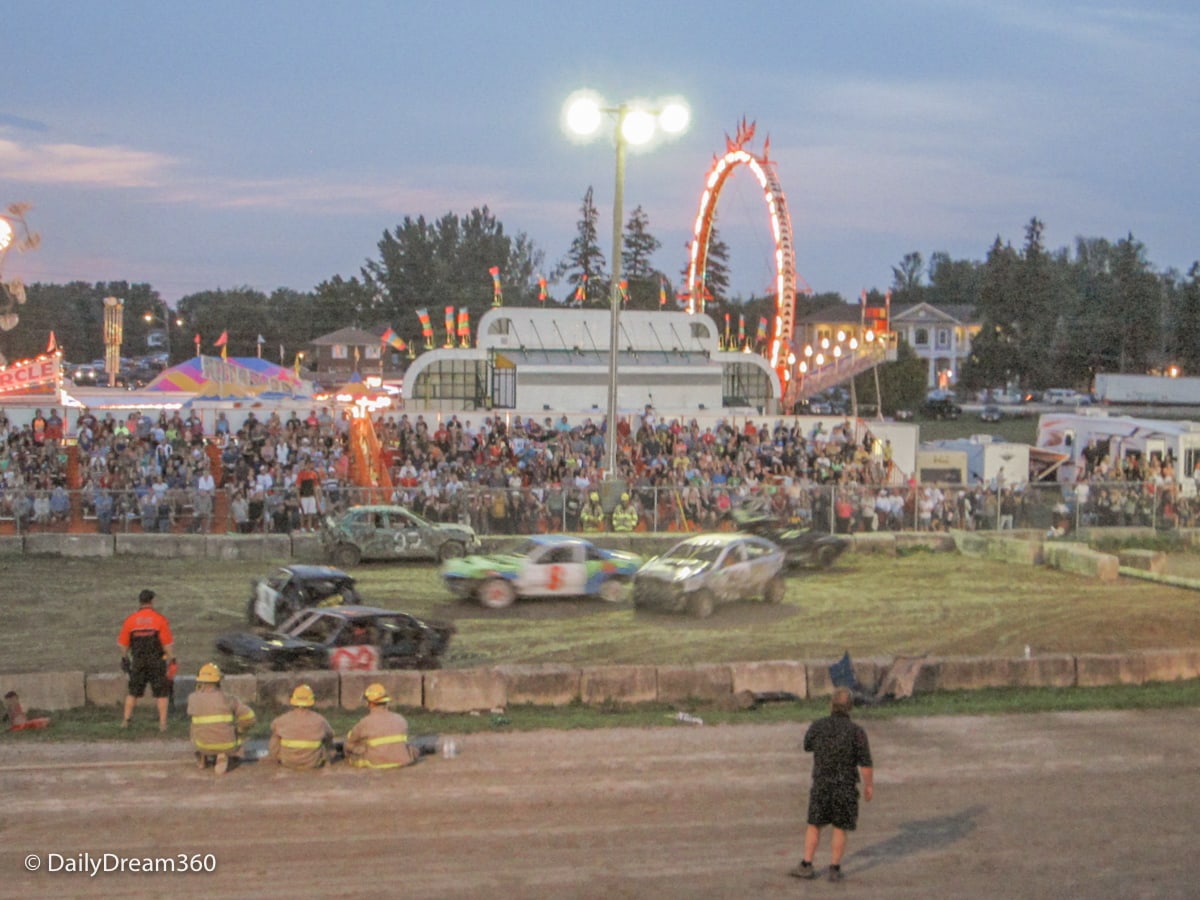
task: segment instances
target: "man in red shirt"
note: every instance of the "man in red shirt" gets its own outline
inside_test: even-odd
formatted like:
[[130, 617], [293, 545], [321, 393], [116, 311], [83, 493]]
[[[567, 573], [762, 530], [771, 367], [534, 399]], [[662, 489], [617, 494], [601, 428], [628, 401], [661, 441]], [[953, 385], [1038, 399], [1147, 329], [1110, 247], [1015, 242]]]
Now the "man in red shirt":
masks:
[[128, 727], [137, 700], [149, 685], [157, 706], [160, 731], [166, 731], [169, 700], [172, 686], [168, 676], [168, 666], [174, 662], [173, 645], [174, 641], [168, 620], [153, 608], [155, 593], [146, 588], [139, 593], [139, 609], [126, 618], [118, 638], [118, 644], [122, 651], [122, 668], [129, 676], [127, 697], [124, 706], [123, 727]]

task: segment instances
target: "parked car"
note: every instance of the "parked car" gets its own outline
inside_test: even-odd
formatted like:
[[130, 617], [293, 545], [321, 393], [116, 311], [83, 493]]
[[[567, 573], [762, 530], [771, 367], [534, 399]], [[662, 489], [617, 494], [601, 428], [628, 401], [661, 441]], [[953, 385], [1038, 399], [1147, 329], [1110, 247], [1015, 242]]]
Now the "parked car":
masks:
[[425, 621], [407, 613], [368, 606], [338, 606], [306, 609], [296, 612], [274, 632], [264, 635], [254, 631], [221, 635], [215, 642], [222, 666], [230, 671], [335, 669], [341, 671], [437, 668], [455, 630], [453, 625]]
[[1055, 405], [1079, 405], [1091, 402], [1090, 398], [1072, 389], [1056, 388], [1048, 388], [1042, 394], [1042, 402]]
[[269, 576], [252, 582], [252, 594], [247, 605], [247, 618], [250, 625], [275, 626], [301, 609], [317, 606], [353, 605], [359, 604], [359, 596], [355, 588], [355, 579], [342, 570], [322, 565], [290, 565], [281, 567]]
[[1001, 421], [1003, 415], [1001, 409], [997, 406], [986, 406], [979, 412], [979, 417], [981, 421], [989, 423], [995, 423]]
[[927, 418], [956, 420], [962, 414], [962, 408], [949, 397], [931, 397], [924, 402], [921, 409], [922, 415]]
[[797, 527], [770, 514], [762, 502], [750, 502], [732, 511], [731, 518], [740, 531], [763, 537], [782, 548], [785, 553], [785, 568], [828, 568], [849, 548], [849, 541], [839, 536], [804, 527]]
[[482, 547], [473, 528], [455, 523], [432, 523], [401, 506], [387, 505], [364, 505], [352, 507], [339, 517], [327, 516], [322, 524], [321, 539], [326, 553], [336, 566], [348, 568], [364, 560], [390, 560], [417, 559], [441, 561], [477, 551]]
[[731, 533], [698, 534], [681, 542], [665, 553], [646, 562], [633, 577], [633, 600], [635, 608], [653, 608], [676, 612], [686, 611], [699, 618], [709, 617], [717, 604], [759, 598], [768, 603], [781, 603], [787, 590], [783, 573], [786, 552], [771, 541], [754, 535]]
[[625, 597], [628, 583], [644, 559], [633, 553], [603, 549], [582, 538], [559, 535], [537, 535], [524, 540], [505, 552], [487, 555], [473, 555], [445, 561], [441, 572], [444, 583], [456, 597], [475, 600], [485, 607], [496, 609], [509, 606], [518, 598], [586, 596], [595, 597], [607, 602], [621, 602]]

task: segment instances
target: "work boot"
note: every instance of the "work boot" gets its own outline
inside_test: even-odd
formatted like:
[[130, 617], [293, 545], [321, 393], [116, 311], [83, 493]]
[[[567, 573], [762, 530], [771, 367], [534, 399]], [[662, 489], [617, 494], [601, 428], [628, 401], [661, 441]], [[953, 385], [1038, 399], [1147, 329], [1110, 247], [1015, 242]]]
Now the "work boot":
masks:
[[815, 879], [817, 875], [815, 868], [811, 862], [807, 862], [801, 861], [796, 867], [789, 871], [790, 876], [806, 880]]

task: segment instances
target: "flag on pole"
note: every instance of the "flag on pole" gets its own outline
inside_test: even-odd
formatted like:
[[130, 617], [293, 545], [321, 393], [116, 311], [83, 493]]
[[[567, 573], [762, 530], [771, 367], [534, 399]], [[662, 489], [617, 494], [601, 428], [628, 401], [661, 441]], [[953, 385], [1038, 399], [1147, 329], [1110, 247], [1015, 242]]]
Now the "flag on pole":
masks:
[[228, 336], [227, 331], [223, 331], [213, 346], [221, 349], [221, 357], [224, 361], [227, 357], [227, 350]]
[[197, 357], [201, 355], [201, 337], [199, 333], [196, 333], [194, 337], [194, 343]]
[[256, 353], [257, 357], [261, 359], [262, 355], [262, 348], [265, 343], [265, 339], [263, 335], [259, 334], [256, 341]]
[[466, 307], [458, 309], [457, 326], [457, 330], [460, 348], [470, 348], [470, 332], [469, 311]]
[[492, 304], [495, 308], [501, 306], [503, 301], [499, 267], [493, 266], [488, 270], [493, 282], [493, 300]]
[[727, 311], [724, 315], [724, 340], [722, 349], [728, 350], [731, 346], [730, 321], [730, 315]]
[[407, 348], [405, 341], [395, 333], [393, 329], [389, 326], [384, 332], [381, 337], [381, 342], [390, 346], [394, 349], [401, 352], [405, 351]]
[[45, 352], [47, 354], [55, 353], [58, 349], [55, 333], [52, 329], [49, 334], [48, 343]]
[[667, 304], [667, 282], [664, 277], [660, 276], [659, 291], [659, 301], [660, 307], [665, 307]]
[[586, 302], [587, 294], [587, 287], [588, 275], [585, 273], [581, 275], [574, 296], [574, 302], [576, 306], [581, 306]]
[[538, 288], [539, 286], [538, 298], [539, 302], [544, 303], [547, 298], [547, 281], [545, 277], [539, 274], [538, 281]]
[[455, 343], [455, 307], [451, 306], [445, 306], [445, 323], [446, 341], [444, 346], [447, 348], [453, 348]]
[[756, 338], [756, 342], [765, 343], [767, 340], [768, 321], [766, 317], [760, 317], [758, 327]]
[[433, 349], [433, 329], [430, 316], [427, 309], [422, 308], [416, 311], [421, 324], [422, 334], [425, 344], [425, 349]]
[[861, 290], [860, 299], [860, 305], [865, 308], [867, 304], [867, 292], [865, 288]]
[[739, 314], [739, 321], [738, 342], [739, 346], [744, 346], [746, 338], [745, 335], [745, 320], [743, 314]]
[[620, 299], [623, 306], [627, 305], [629, 300], [628, 283], [626, 279], [621, 279], [618, 284]]

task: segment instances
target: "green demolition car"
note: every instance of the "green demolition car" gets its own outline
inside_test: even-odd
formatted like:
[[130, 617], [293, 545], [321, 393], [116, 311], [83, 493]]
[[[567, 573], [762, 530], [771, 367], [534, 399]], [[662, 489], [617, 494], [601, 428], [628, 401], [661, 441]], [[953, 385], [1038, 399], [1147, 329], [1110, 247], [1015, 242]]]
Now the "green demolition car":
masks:
[[644, 561], [641, 557], [632, 553], [602, 549], [581, 538], [558, 535], [539, 535], [524, 540], [508, 551], [489, 555], [473, 555], [444, 561], [441, 571], [443, 580], [453, 594], [461, 599], [475, 599], [484, 607], [497, 609], [509, 606], [518, 598], [588, 596], [612, 603], [624, 601], [631, 578]]

